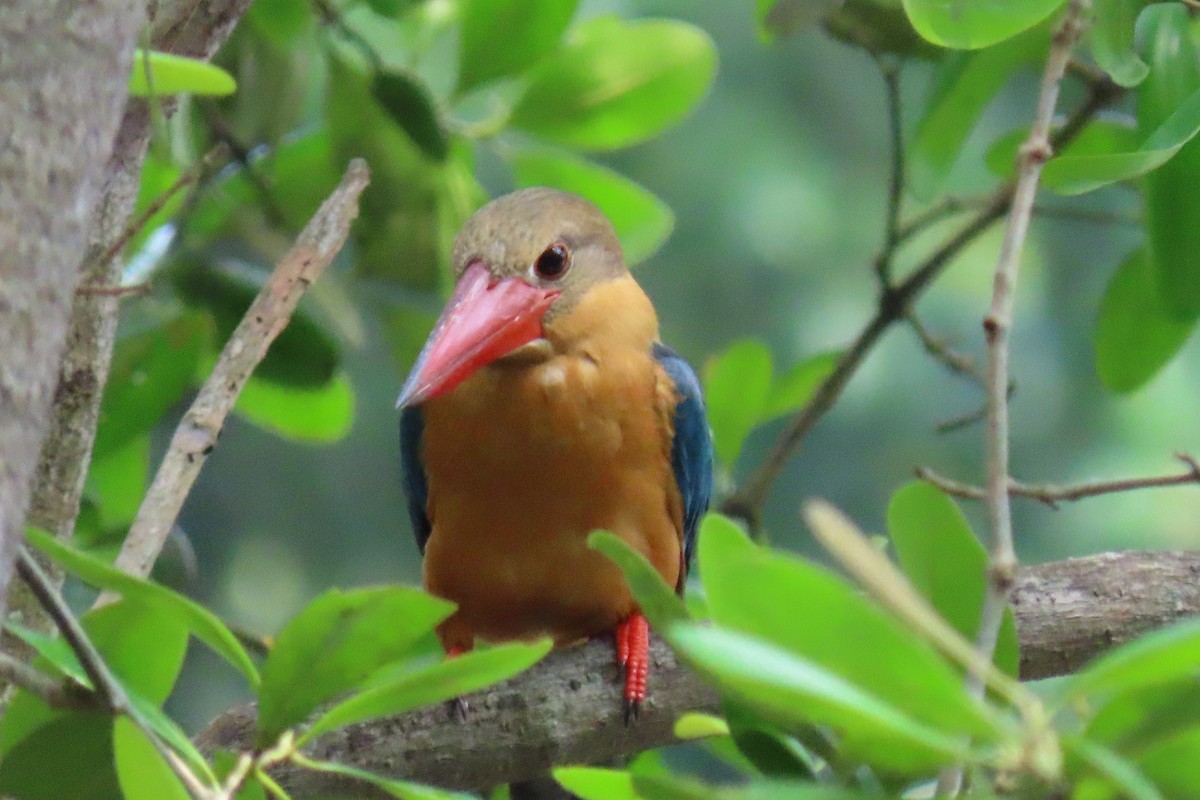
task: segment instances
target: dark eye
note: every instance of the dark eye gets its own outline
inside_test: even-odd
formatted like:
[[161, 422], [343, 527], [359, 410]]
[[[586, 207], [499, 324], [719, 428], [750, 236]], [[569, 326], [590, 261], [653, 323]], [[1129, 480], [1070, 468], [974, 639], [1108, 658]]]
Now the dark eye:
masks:
[[535, 261], [534, 270], [539, 277], [548, 280], [558, 280], [567, 272], [570, 266], [570, 253], [566, 245], [560, 242], [556, 242], [548, 247]]

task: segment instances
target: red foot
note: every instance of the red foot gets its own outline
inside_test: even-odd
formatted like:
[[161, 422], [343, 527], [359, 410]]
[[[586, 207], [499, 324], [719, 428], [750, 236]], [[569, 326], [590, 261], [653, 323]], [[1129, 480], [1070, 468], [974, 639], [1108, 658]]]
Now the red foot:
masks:
[[469, 651], [469, 648], [458, 645], [451, 645], [446, 651], [447, 658], [450, 659], [460, 656]]
[[617, 625], [615, 632], [617, 658], [618, 664], [624, 668], [625, 674], [624, 699], [625, 705], [625, 719], [627, 724], [638, 717], [641, 706], [647, 698], [647, 682], [649, 666], [649, 627], [647, 619], [638, 611]]

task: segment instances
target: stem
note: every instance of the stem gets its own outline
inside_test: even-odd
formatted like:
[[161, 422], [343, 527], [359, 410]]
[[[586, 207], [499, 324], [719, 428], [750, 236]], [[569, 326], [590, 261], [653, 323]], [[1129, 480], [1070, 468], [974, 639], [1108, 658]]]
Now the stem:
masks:
[[[1177, 458], [1189, 467], [1185, 472], [1172, 475], [1085, 482], [1068, 485], [1045, 484], [1041, 485], [1026, 484], [1010, 479], [1008, 489], [1009, 495], [1037, 500], [1057, 510], [1059, 502], [1072, 502], [1087, 498], [1109, 494], [1153, 488], [1171, 487], [1190, 484], [1200, 484], [1200, 465], [1189, 455], [1177, 454]], [[924, 467], [920, 467], [915, 470], [917, 477], [936, 486], [947, 494], [966, 499], [985, 500], [988, 492], [983, 488], [954, 481]]]

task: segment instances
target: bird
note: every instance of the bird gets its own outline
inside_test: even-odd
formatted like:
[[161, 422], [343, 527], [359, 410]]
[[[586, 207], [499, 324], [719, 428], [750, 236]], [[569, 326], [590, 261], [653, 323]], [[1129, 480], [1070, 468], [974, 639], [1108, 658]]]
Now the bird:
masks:
[[587, 545], [590, 532], [608, 529], [642, 554], [669, 585], [682, 595], [701, 520], [711, 497], [713, 448], [700, 383], [689, 363], [660, 341], [656, 310], [627, 268], [613, 224], [589, 201], [573, 193], [538, 186], [519, 190], [488, 202], [465, 222], [450, 251], [455, 287], [398, 396], [402, 476], [414, 534], [423, 556], [422, 581], [427, 592], [455, 603], [457, 608], [436, 630], [448, 657], [471, 651], [476, 641], [501, 642], [551, 637], [556, 648], [612, 633], [623, 678], [625, 724], [637, 717], [648, 697], [649, 626], [618, 566]]

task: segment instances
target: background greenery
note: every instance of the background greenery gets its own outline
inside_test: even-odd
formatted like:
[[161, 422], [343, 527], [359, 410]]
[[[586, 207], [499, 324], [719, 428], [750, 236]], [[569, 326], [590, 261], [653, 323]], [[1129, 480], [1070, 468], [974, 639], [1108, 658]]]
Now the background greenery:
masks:
[[[712, 35], [720, 61], [710, 93], [694, 112], [659, 138], [593, 158], [638, 181], [672, 209], [677, 224], [662, 249], [636, 271], [657, 306], [665, 339], [700, 368], [732, 340], [750, 336], [767, 344], [779, 369], [847, 343], [874, 309], [872, 258], [882, 243], [889, 161], [884, 85], [872, 57], [812, 28], [764, 45], [748, 3], [586, 2], [578, 19], [612, 13], [685, 19]], [[313, 292], [412, 319], [398, 346], [389, 347], [388, 323], [367, 312], [331, 326], [354, 394], [354, 421], [344, 437], [326, 446], [300, 446], [239, 419], [232, 420], [185, 509], [180, 523], [195, 551], [198, 569], [187, 589], [220, 613], [253, 629], [273, 630], [308, 598], [327, 586], [419, 579], [419, 564], [400, 493], [394, 396], [441, 300], [355, 276], [345, 262], [339, 274], [325, 277]], [[1118, 185], [1071, 204], [1098, 212], [1098, 221], [1036, 218], [1023, 264], [1014, 341], [1013, 453], [1016, 476], [1034, 483], [1170, 471], [1170, 454], [1200, 440], [1193, 399], [1200, 388], [1195, 341], [1151, 383], [1131, 396], [1108, 393], [1096, 376], [1091, 339], [1099, 302], [1112, 271], [1141, 237], [1138, 227], [1103, 218], [1105, 212], [1132, 218], [1140, 212], [1136, 195]], [[981, 479], [981, 428], [937, 436], [935, 423], [980, 408], [983, 393], [928, 358], [912, 332], [897, 327], [868, 360], [833, 413], [819, 425], [781, 477], [765, 515], [772, 542], [816, 554], [798, 518], [799, 501], [812, 495], [830, 498], [870, 529], [881, 529], [887, 497], [921, 463], [970, 481]], [[263, 9], [290, 4], [260, 2], [217, 60], [241, 77], [240, 93], [216, 110], [248, 147], [313, 126], [326, 114], [320, 53], [343, 38], [306, 18], [304, 32], [278, 43]], [[1114, 495], [1052, 511], [1030, 501], [1016, 504], [1016, 529], [1023, 562], [1123, 547], [1179, 547], [1194, 544], [1200, 496], [1183, 492]], [[981, 320], [1001, 231], [997, 227], [969, 249], [918, 306], [933, 333], [982, 362]], [[981, 161], [991, 141], [1028, 118], [1039, 66], [1022, 69], [991, 105], [948, 181], [951, 188], [975, 198], [996, 182]], [[904, 121], [909, 132], [923, 113], [935, 67], [917, 60], [903, 70]], [[179, 712], [196, 724], [224, 706], [230, 698], [208, 682], [174, 701]], [[479, 153], [479, 180], [492, 196], [515, 187], [511, 171], [489, 146]], [[435, 86], [453, 81], [453, 50], [440, 38], [421, 70]], [[752, 433], [732, 474], [757, 464], [783, 422], [779, 419]], [[333, 163], [323, 173], [303, 175], [308, 197], [317, 198], [332, 184]], [[344, 16], [346, 24], [367, 30], [375, 18], [363, 3]], [[346, 126], [371, 124], [363, 107], [338, 109]], [[380, 54], [402, 62], [408, 50], [381, 34]], [[390, 261], [400, 273], [412, 269], [399, 248]], [[922, 253], [919, 243], [900, 257], [900, 270]], [[173, 425], [170, 416], [155, 436], [159, 451]], [[453, 13], [435, 0], [425, 14]], [[397, 185], [385, 204], [410, 191]], [[948, 225], [928, 231], [933, 242]]]
[[[150, 282], [150, 296], [128, 299], [76, 545], [96, 559], [33, 540], [93, 586], [116, 586], [188, 620], [182, 630], [135, 610], [93, 612], [85, 622], [107, 658], [118, 658], [121, 613], [174, 642], [158, 670], [123, 677], [153, 705], [167, 698], [190, 630], [212, 649], [193, 648], [166, 710], [190, 730], [254, 689], [263, 700], [259, 743], [270, 744], [317, 704], [405, 653], [445, 611], [402, 589], [317, 596], [329, 587], [418, 581], [420, 567], [400, 492], [394, 396], [447, 291], [444, 253], [459, 223], [488, 196], [541, 181], [584, 190], [611, 213], [670, 342], [706, 374], [721, 471], [719, 493], [746, 477], [832, 356], [857, 333], [878, 302], [873, 260], [884, 239], [891, 143], [880, 62], [811, 25], [781, 36], [786, 14], [811, 14], [818, 4], [540, 1], [521, 7], [493, 0], [258, 1], [215, 61], [238, 81], [184, 102], [159, 131], [142, 183], [145, 205], [218, 141], [232, 148], [236, 161], [176, 200], [131, 244], [127, 283]], [[1045, 179], [1062, 190], [1103, 187], [1078, 199], [1045, 194], [1024, 254], [1014, 337], [1013, 462], [1016, 478], [1036, 482], [1163, 473], [1198, 440], [1196, 343], [1185, 344], [1199, 312], [1194, 220], [1200, 102], [1194, 23], [1183, 4], [1164, 4], [1141, 16], [1136, 59], [1131, 37], [1140, 2], [1102, 2], [1089, 52], [1120, 84], [1141, 87], [1117, 104]], [[918, 643], [850, 589], [809, 565], [752, 547], [727, 522], [710, 520], [699, 552], [713, 629], [697, 626], [643, 574], [635, 585], [657, 628], [738, 702], [725, 715], [736, 736], [763, 729], [828, 758], [835, 782], [884, 791], [966, 755], [993, 769], [1004, 757], [964, 749], [968, 733], [980, 747], [1034, 741], [1027, 692], [996, 677], [991, 687], [1008, 705], [975, 706], [961, 691], [961, 659]], [[824, 496], [870, 530], [887, 530], [901, 566], [913, 576], [953, 550], [955, 564], [982, 566], [983, 556], [955, 507], [928, 486], [897, 490], [920, 464], [978, 483], [983, 459], [979, 426], [939, 435], [935, 424], [979, 408], [982, 391], [928, 356], [910, 328], [895, 327], [779, 479], [764, 515], [764, 533], [778, 548], [816, 553], [798, 513], [802, 499]], [[294, 615], [260, 676], [212, 619], [179, 600], [106, 572], [181, 408], [274, 261], [335, 182], [347, 158], [368, 158], [374, 175], [351, 246], [313, 290], [250, 384], [185, 509], [175, 543], [157, 576], [248, 631], [275, 632]], [[1058, 1], [1026, 0], [983, 22], [939, 19], [939, 3], [910, 0], [906, 8], [926, 36], [976, 53], [941, 50], [915, 38], [893, 1], [866, 8], [906, 56], [899, 91], [909, 176], [905, 219], [951, 194], [971, 205], [1001, 183], [1031, 109]], [[1029, 502], [1016, 507], [1019, 553], [1026, 563], [1105, 549], [1195, 545], [1200, 498], [1190, 492], [1117, 494], [1053, 511]], [[1000, 227], [969, 247], [917, 306], [925, 327], [978, 362]], [[1191, 676], [1194, 629], [1153, 639], [1143, 652], [1179, 658], [1152, 678], [1128, 655], [1098, 666], [1047, 700], [1052, 707], [1103, 697], [1151, 706], [1179, 699], [1137, 692]], [[338, 613], [367, 630], [400, 608], [422, 608], [421, 623], [392, 642], [364, 644], [291, 706], [286, 699]], [[1116, 763], [1088, 746], [1122, 747], [1123, 728], [1082, 732], [1064, 726], [1069, 776], [1085, 785]], [[913, 579], [959, 633], [973, 638], [983, 570], [965, 569], [946, 598]], [[885, 670], [820, 644], [838, 639], [821, 625], [840, 614], [884, 654]], [[337, 719], [415, 701], [394, 675], [376, 676], [358, 702]], [[899, 251], [893, 268], [901, 277], [955, 226], [935, 223]], [[537, 648], [513, 648], [472, 667], [471, 681], [502, 676], [539, 655]], [[854, 705], [852, 693], [816, 693], [826, 669], [902, 714]], [[28, 708], [16, 717], [28, 753], [61, 733]], [[803, 725], [815, 719], [844, 731], [834, 759]], [[561, 775], [580, 794], [599, 790], [627, 774]], [[1090, 154], [1133, 151], [1124, 172], [1086, 160]], [[45, 664], [76, 675], [79, 665], [41, 641]], [[873, 785], [837, 769], [842, 758], [871, 764]], [[996, 656], [1000, 670], [1014, 671], [1016, 649], [1009, 629]], [[1145, 178], [1155, 141], [1178, 156]], [[1089, 84], [1071, 75], [1062, 107], [1077, 106]], [[736, 670], [751, 655], [776, 683]], [[811, 607], [800, 626], [769, 609]], [[158, 66], [143, 93], [172, 91]], [[1138, 295], [1161, 272], [1169, 291]], [[635, 576], [640, 563], [604, 545]], [[730, 591], [765, 576], [762, 593]], [[823, 771], [790, 760], [786, 775]], [[1054, 765], [1017, 763], [1032, 776]]]

